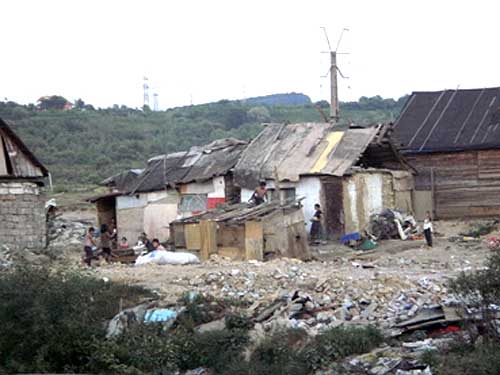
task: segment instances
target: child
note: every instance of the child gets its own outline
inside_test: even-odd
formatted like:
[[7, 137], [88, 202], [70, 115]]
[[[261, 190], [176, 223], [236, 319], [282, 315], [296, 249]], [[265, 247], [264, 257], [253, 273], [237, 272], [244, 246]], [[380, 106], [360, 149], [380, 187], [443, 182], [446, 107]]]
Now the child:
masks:
[[427, 244], [427, 246], [432, 247], [432, 236], [433, 228], [431, 216], [429, 211], [427, 211], [423, 226], [425, 239]]
[[126, 237], [122, 237], [119, 246], [120, 249], [128, 249], [129, 247], [129, 245]]
[[108, 263], [112, 254], [111, 251], [111, 234], [109, 233], [107, 224], [102, 224], [100, 229], [101, 231], [100, 239], [101, 253], [104, 257]]
[[311, 241], [314, 243], [318, 243], [322, 238], [322, 222], [321, 224], [322, 217], [322, 213], [321, 208], [319, 204], [315, 204], [314, 207], [315, 212], [312, 219], [311, 218], [312, 225], [311, 223], [310, 235]]
[[95, 231], [93, 227], [89, 227], [87, 232], [85, 236], [84, 245], [84, 253], [85, 251], [84, 261], [90, 268], [91, 264], [91, 261], [94, 257], [93, 247], [94, 248], [96, 247], [96, 243], [93, 237]]

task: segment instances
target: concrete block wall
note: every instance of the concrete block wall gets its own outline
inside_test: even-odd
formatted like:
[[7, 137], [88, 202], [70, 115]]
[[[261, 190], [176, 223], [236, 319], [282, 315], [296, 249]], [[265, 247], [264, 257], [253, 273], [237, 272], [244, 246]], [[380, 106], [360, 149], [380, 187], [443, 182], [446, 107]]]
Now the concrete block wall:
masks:
[[47, 233], [44, 200], [39, 188], [36, 184], [28, 182], [0, 182], [0, 245], [6, 245], [12, 250], [33, 249], [39, 249], [45, 247]]

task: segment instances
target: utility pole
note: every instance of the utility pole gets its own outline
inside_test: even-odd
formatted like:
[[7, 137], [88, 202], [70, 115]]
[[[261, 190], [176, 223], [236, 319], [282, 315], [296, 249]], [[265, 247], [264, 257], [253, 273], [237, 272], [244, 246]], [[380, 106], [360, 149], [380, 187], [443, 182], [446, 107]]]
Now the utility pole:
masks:
[[337, 78], [337, 68], [336, 55], [336, 51], [330, 51], [330, 56], [331, 60], [330, 65], [330, 78], [331, 90], [330, 113], [330, 123], [334, 124], [338, 121], [339, 117], [338, 89]]
[[330, 67], [329, 71], [326, 75], [330, 74], [330, 87], [331, 91], [330, 102], [330, 116], [329, 120], [330, 124], [334, 125], [338, 122], [340, 109], [339, 108], [338, 89], [337, 74], [338, 71], [343, 78], [349, 78], [343, 76], [339, 69], [337, 65], [337, 59], [338, 49], [344, 33], [344, 31], [348, 31], [350, 29], [343, 28], [336, 46], [335, 50], [332, 50], [329, 40], [327, 32], [325, 27], [322, 27], [326, 40], [328, 45], [329, 51], [324, 53], [330, 53]]

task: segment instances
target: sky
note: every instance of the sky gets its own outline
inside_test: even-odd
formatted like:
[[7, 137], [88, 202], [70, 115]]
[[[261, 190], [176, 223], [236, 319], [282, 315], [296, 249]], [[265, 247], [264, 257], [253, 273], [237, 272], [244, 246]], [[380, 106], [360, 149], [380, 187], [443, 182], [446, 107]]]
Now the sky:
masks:
[[98, 107], [108, 107], [117, 104], [140, 108], [143, 103], [143, 78], [148, 77], [151, 108], [153, 104], [153, 93], [158, 93], [159, 109], [185, 105], [287, 92], [302, 92], [315, 101], [329, 99], [329, 79], [324, 77], [329, 68], [328, 46], [322, 27], [326, 29], [331, 44], [334, 49], [342, 30], [346, 27], [338, 52], [338, 65], [346, 79], [339, 79], [339, 97], [341, 101], [352, 101], [364, 96], [399, 97], [414, 91], [500, 86], [500, 50], [498, 46], [500, 1], [427, 0], [412, 1], [398, 0], [287, 0], [115, 0], [1, 0], [0, 5], [1, 23], [0, 100], [11, 100], [21, 103], [33, 103], [43, 95], [61, 95], [72, 101], [79, 98]]

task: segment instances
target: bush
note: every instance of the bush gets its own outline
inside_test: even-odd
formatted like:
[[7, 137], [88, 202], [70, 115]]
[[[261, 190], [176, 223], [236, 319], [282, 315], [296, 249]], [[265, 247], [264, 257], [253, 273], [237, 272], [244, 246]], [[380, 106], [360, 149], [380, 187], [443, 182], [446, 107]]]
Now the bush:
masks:
[[78, 371], [85, 367], [90, 353], [89, 348], [95, 345], [96, 341], [103, 340], [105, 335], [104, 322], [114, 316], [119, 310], [120, 300], [124, 301], [125, 306], [136, 303], [149, 293], [141, 288], [106, 282], [75, 272], [51, 272], [44, 268], [27, 267], [14, 269], [0, 274], [0, 322], [2, 322], [0, 336], [0, 367], [9, 372], [65, 372]]
[[493, 304], [500, 304], [500, 251], [496, 250], [487, 260], [486, 269], [467, 274], [462, 272], [460, 276], [451, 283], [451, 290], [461, 298], [463, 303], [481, 312], [483, 317], [484, 323], [481, 328], [484, 329], [485, 338], [498, 337], [497, 328], [495, 322], [495, 315], [490, 306]]
[[302, 356], [312, 370], [327, 366], [333, 362], [337, 361], [351, 355], [369, 352], [378, 346], [383, 343], [383, 337], [380, 331], [372, 326], [364, 328], [359, 328], [355, 327], [345, 328], [341, 327], [337, 328], [333, 328], [315, 337], [312, 343], [303, 350]]
[[448, 353], [438, 356], [439, 363], [435, 369], [439, 375], [493, 375], [500, 374], [500, 367], [499, 342], [491, 343], [474, 346], [470, 345], [462, 345], [455, 348]]

